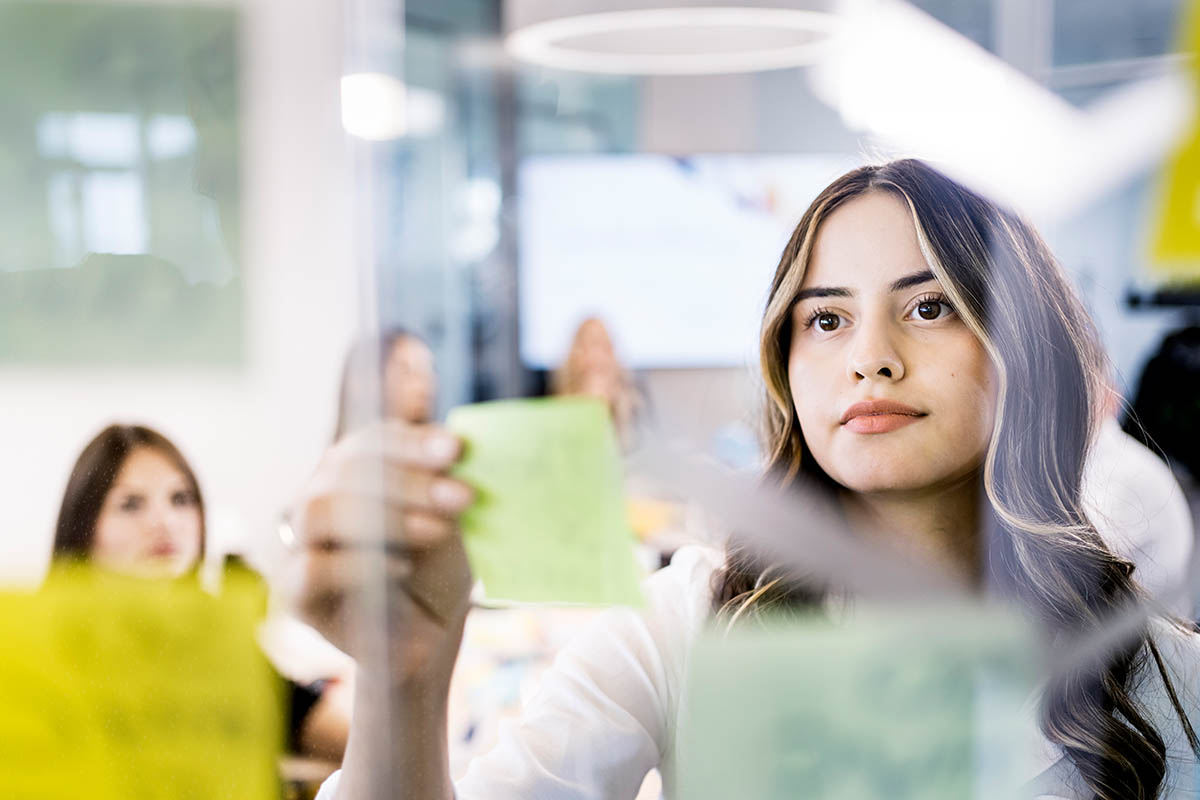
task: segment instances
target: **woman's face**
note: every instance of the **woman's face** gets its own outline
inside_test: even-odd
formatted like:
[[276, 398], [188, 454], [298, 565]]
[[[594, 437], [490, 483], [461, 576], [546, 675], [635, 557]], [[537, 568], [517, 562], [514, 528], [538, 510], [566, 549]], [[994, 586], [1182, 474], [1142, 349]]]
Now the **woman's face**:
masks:
[[612, 342], [603, 323], [594, 319], [582, 323], [574, 342], [574, 354], [578, 368], [585, 372], [612, 372], [617, 370], [617, 362]]
[[386, 416], [414, 423], [428, 422], [433, 415], [436, 392], [436, 375], [432, 353], [422, 341], [409, 337], [403, 337], [394, 343], [384, 368], [383, 381]]
[[114, 571], [146, 577], [178, 577], [196, 565], [201, 555], [202, 525], [198, 500], [186, 477], [167, 456], [150, 447], [137, 447], [128, 455], [104, 500], [96, 525], [92, 556], [96, 563]]
[[952, 485], [973, 474], [982, 465], [992, 430], [997, 396], [995, 372], [983, 346], [950, 305], [919, 249], [914, 223], [906, 203], [888, 192], [871, 192], [852, 199], [833, 212], [821, 226], [792, 316], [793, 332], [788, 365], [790, 387], [803, 436], [815, 461], [840, 485], [859, 493], [924, 491]]

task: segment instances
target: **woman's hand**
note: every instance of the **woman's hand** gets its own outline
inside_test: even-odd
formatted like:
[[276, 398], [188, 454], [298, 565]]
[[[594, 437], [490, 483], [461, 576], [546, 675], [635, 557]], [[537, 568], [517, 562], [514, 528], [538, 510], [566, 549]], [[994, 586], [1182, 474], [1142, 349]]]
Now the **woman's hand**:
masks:
[[371, 647], [385, 642], [392, 685], [436, 692], [447, 687], [461, 639], [472, 581], [456, 518], [473, 500], [471, 488], [445, 474], [462, 453], [461, 441], [440, 427], [387, 422], [350, 434], [328, 450], [296, 506], [291, 524], [303, 549], [304, 564], [298, 605], [300, 614], [340, 648], [366, 663]]

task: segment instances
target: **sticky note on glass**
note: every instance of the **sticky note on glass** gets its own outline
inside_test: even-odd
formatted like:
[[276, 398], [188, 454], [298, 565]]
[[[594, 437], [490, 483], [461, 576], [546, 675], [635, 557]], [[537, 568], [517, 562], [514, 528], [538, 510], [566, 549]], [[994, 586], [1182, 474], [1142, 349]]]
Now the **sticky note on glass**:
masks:
[[0, 638], [6, 649], [0, 668], [0, 771], [4, 778], [3, 796], [44, 800], [94, 800], [234, 798], [276, 800], [279, 796], [277, 757], [282, 741], [278, 682], [257, 645], [254, 634], [264, 607], [260, 581], [241, 570], [228, 575], [221, 597], [206, 595], [195, 581], [150, 581], [114, 576], [83, 568], [54, 573], [37, 594], [0, 594]]
[[[1200, 117], [1193, 117], [1191, 132], [1170, 159], [1160, 182], [1160, 212], [1152, 242], [1156, 271], [1171, 282], [1183, 283], [1200, 281]], [[1200, 49], [1200, 2], [1192, 1], [1183, 13], [1179, 51], [1194, 54]], [[1194, 90], [1200, 88], [1200, 64], [1193, 59], [1188, 63]]]
[[836, 624], [822, 619], [704, 636], [692, 651], [683, 728], [680, 734], [680, 796], [686, 800], [715, 800], [736, 797], [836, 800], [886, 797], [892, 800], [1008, 800], [1030, 777], [1028, 759], [1035, 726], [1027, 711], [1036, 675], [1034, 637], [1025, 625], [1012, 617], [977, 608], [925, 614], [915, 610], [879, 615], [854, 614], [854, 621]]
[[447, 426], [466, 441], [466, 450], [454, 474], [476, 488], [477, 501], [461, 518], [465, 546], [475, 577], [481, 580], [488, 601], [641, 605], [640, 585], [623, 495], [623, 470], [607, 407], [591, 398], [554, 398], [488, 402], [456, 408], [448, 415]]

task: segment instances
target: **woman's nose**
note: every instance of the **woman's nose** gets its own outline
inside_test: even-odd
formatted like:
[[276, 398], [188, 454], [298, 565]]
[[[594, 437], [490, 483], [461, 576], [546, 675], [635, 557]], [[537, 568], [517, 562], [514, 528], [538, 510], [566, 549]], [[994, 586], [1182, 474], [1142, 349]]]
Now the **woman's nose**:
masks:
[[884, 331], [871, 329], [863, 326], [848, 363], [848, 376], [852, 382], [856, 383], [863, 380], [886, 381], [897, 381], [904, 377], [905, 371], [903, 360]]
[[168, 532], [172, 526], [173, 510], [169, 506], [153, 505], [147, 511], [145, 521], [147, 526], [151, 532], [156, 533]]

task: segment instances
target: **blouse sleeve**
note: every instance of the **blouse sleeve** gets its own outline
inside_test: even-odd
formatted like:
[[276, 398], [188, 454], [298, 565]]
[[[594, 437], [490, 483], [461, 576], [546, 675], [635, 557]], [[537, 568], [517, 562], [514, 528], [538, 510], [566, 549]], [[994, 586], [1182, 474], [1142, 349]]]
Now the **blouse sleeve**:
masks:
[[[518, 719], [502, 726], [494, 749], [474, 760], [456, 787], [459, 800], [594, 800], [635, 797], [644, 777], [673, 749], [675, 720], [682, 688], [688, 646], [708, 616], [711, 576], [720, 555], [706, 548], [684, 548], [670, 564], [644, 582], [646, 608], [639, 610], [620, 608], [605, 612], [560, 653]], [[322, 788], [317, 800], [335, 800], [336, 773]]]
[[496, 747], [472, 763], [457, 788], [460, 800], [594, 800], [635, 796], [647, 772], [655, 767], [673, 747], [674, 729], [688, 646], [707, 616], [714, 557], [712, 551], [687, 547], [668, 566], [644, 582], [646, 606], [643, 610], [609, 609], [561, 652], [523, 711], [521, 718], [502, 727]]

